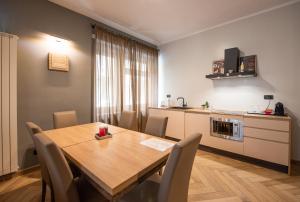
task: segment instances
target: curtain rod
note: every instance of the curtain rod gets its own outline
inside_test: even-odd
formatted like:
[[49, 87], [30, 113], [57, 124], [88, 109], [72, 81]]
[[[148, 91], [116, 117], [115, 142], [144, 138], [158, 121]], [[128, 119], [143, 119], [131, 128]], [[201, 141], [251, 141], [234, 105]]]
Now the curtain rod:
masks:
[[124, 32], [116, 29], [104, 24], [99, 25], [94, 23], [91, 23], [91, 26], [93, 30], [95, 30], [97, 26], [98, 27], [114, 34], [124, 37], [129, 38], [129, 39], [137, 42], [155, 49], [159, 50], [157, 46], [151, 43], [138, 38]]

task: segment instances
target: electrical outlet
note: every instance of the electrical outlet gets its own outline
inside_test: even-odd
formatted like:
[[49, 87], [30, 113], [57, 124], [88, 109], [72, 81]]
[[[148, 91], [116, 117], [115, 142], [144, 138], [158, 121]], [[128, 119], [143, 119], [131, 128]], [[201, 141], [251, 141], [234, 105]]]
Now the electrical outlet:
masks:
[[273, 100], [274, 99], [274, 95], [264, 95], [264, 99], [267, 100]]

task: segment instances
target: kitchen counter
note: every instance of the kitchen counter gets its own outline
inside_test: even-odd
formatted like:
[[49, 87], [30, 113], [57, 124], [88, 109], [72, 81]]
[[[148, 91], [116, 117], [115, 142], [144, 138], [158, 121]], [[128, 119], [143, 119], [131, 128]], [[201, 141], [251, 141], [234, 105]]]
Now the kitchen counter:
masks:
[[220, 110], [213, 110], [197, 108], [182, 109], [165, 107], [149, 107], [149, 109], [157, 109], [173, 111], [182, 111], [186, 113], [190, 113], [209, 114], [214, 114], [229, 115], [242, 116], [246, 118], [260, 118], [265, 119], [284, 120], [291, 120], [290, 116], [278, 116], [272, 115], [254, 114], [249, 114], [245, 111], [238, 111]]
[[176, 111], [181, 111], [189, 113], [202, 113], [209, 114], [212, 112], [209, 110], [204, 110], [200, 108], [191, 108], [183, 109], [185, 108], [179, 109], [181, 108], [164, 107], [149, 107], [149, 109], [159, 109], [163, 110]]

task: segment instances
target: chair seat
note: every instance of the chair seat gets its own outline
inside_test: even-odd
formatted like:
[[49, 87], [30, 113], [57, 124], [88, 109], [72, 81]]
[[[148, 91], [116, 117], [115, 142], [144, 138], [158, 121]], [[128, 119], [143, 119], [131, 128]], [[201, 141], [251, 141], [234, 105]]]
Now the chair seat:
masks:
[[161, 178], [159, 175], [155, 174], [129, 192], [124, 195], [120, 200], [119, 198], [119, 202], [157, 202], [157, 198], [160, 185]]

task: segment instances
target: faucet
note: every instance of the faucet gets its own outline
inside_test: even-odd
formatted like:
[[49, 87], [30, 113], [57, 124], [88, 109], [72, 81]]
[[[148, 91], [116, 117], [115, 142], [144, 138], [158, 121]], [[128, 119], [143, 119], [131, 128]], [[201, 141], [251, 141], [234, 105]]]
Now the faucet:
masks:
[[177, 100], [177, 101], [181, 99], [182, 101], [182, 107], [187, 107], [187, 102], [184, 101], [186, 100], [182, 97], [178, 97]]

